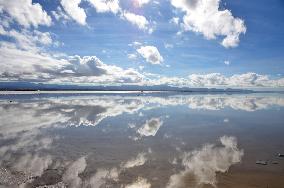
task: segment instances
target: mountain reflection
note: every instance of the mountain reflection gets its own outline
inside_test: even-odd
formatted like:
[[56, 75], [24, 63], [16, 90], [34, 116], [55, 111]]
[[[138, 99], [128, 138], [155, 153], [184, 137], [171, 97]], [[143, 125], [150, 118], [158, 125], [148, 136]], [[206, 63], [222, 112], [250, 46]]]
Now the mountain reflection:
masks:
[[[201, 110], [217, 112], [226, 109], [250, 112], [284, 106], [284, 97], [277, 95], [264, 96], [260, 95], [188, 95], [146, 96], [92, 95], [93, 96], [43, 97], [24, 99], [16, 99], [12, 102], [0, 98], [0, 186], [11, 187], [19, 186], [26, 187], [38, 187], [49, 185], [55, 187], [124, 187], [128, 188], [173, 187], [177, 188], [190, 187], [200, 187], [204, 185], [217, 186], [217, 173], [226, 173], [231, 166], [241, 162], [244, 151], [238, 148], [236, 137], [219, 135], [212, 135], [209, 143], [203, 139], [196, 141], [197, 145], [190, 145], [191, 132], [183, 129], [178, 132], [178, 124], [187, 124], [192, 117], [186, 117], [193, 111], [197, 113]], [[229, 118], [223, 118], [221, 122], [229, 124]], [[178, 117], [186, 118], [181, 122], [175, 122]], [[166, 131], [170, 127], [174, 127], [175, 131]], [[219, 138], [220, 144], [218, 145], [213, 141]], [[181, 108], [185, 114], [177, 114]], [[170, 112], [175, 116], [169, 116]], [[183, 109], [192, 110], [187, 112]]]

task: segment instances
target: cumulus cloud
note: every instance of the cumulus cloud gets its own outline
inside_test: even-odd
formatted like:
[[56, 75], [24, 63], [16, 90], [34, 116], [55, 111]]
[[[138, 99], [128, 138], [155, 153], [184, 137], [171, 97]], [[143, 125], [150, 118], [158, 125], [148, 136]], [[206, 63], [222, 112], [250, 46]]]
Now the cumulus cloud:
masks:
[[258, 74], [253, 72], [249, 72], [242, 74], [235, 74], [231, 76], [226, 76], [220, 73], [198, 74], [191, 74], [184, 78], [178, 77], [172, 77], [158, 76], [152, 75], [152, 79], [148, 79], [148, 85], [169, 85], [173, 86], [196, 87], [243, 87], [247, 88], [252, 87], [284, 87], [284, 79], [282, 78], [276, 79], [272, 79], [267, 75]]
[[11, 0], [13, 1], [7, 0], [0, 0], [0, 13], [6, 12], [4, 13], [6, 13], [14, 20], [19, 24], [25, 27], [32, 27], [30, 26], [38, 27], [39, 25], [43, 25], [50, 26], [52, 22], [51, 17], [43, 10], [41, 5], [38, 3], [33, 3], [32, 0]]
[[55, 19], [59, 21], [59, 20], [63, 20], [63, 22], [64, 22], [71, 19], [70, 16], [67, 15], [61, 8], [62, 7], [57, 7], [56, 11], [51, 11], [52, 14]]
[[152, 118], [149, 120], [147, 120], [145, 124], [137, 130], [137, 133], [141, 136], [155, 136], [161, 126], [162, 126], [163, 122], [160, 118]]
[[44, 81], [54, 79], [57, 71], [61, 69], [67, 63], [64, 61], [58, 60], [46, 54], [36, 53], [30, 50], [22, 50], [12, 45], [6, 45], [2, 43], [0, 50], [0, 57], [1, 63], [0, 77], [2, 81], [4, 80], [11, 81], [15, 80], [24, 81], [24, 80], [29, 81]]
[[[72, 81], [78, 82], [99, 83], [137, 83], [141, 82], [144, 76], [140, 73], [135, 70], [130, 68], [128, 69], [124, 69], [120, 67], [113, 65], [108, 65], [99, 60], [96, 56], [86, 56], [82, 57], [78, 56], [74, 56], [74, 57], [69, 58], [70, 65], [66, 66], [63, 71], [67, 74], [65, 75], [73, 76], [77, 76], [77, 79], [73, 79]], [[69, 77], [67, 76], [67, 79], [71, 78]]]
[[[6, 31], [3, 27], [2, 30], [0, 33], [0, 35], [2, 35], [14, 40], [14, 43], [9, 43], [12, 45], [16, 45], [19, 49], [35, 51], [39, 51], [39, 48], [43, 46], [47, 46], [52, 44], [53, 41], [50, 33], [48, 32], [41, 32], [37, 30], [29, 31], [31, 30], [23, 29], [19, 30], [13, 29], [6, 29]], [[1, 46], [5, 46], [5, 44], [10, 44], [8, 43], [3, 42], [4, 45]]]
[[132, 24], [136, 26], [140, 29], [145, 30], [143, 31], [148, 31], [150, 34], [152, 31], [151, 27], [150, 29], [149, 26], [149, 22], [144, 16], [135, 14], [127, 11], [123, 11], [122, 16], [121, 14], [121, 18], [126, 20]]
[[134, 7], [135, 6], [142, 7], [147, 4], [150, 3], [151, 0], [133, 0]]
[[[238, 149], [237, 145], [237, 141], [235, 137], [222, 136], [220, 139], [222, 146], [218, 146], [211, 144], [204, 145], [202, 149], [189, 152], [185, 153], [182, 159], [182, 164], [186, 169], [178, 174], [172, 175], [168, 184], [166, 188], [180, 188], [200, 186], [207, 184], [214, 186], [217, 182], [216, 176], [218, 172], [223, 173], [227, 172], [231, 166], [240, 162], [242, 158], [243, 154], [243, 150]], [[184, 181], [187, 179], [191, 179], [191, 181]]]
[[[157, 75], [144, 72], [131, 68], [125, 69], [115, 65], [110, 65], [103, 62], [96, 56], [84, 56], [82, 57], [77, 55], [69, 56], [62, 54], [48, 52], [44, 49], [54, 43], [56, 43], [49, 32], [41, 32], [37, 30], [17, 29], [9, 29], [0, 25], [0, 35], [5, 36], [0, 45], [0, 81], [20, 81], [43, 82], [53, 82], [68, 83], [72, 82], [79, 83], [116, 84], [158, 85], [166, 85], [183, 87], [284, 87], [284, 78], [272, 78], [268, 75], [259, 74], [252, 72], [241, 74], [235, 74], [230, 76], [226, 76], [220, 73], [200, 74], [192, 74], [185, 77], [177, 77]], [[154, 46], [143, 46], [140, 42], [135, 42], [130, 46], [135, 46], [137, 53], [128, 55], [131, 60], [139, 54], [148, 62], [152, 64], [161, 64], [164, 60], [157, 48]], [[165, 47], [172, 47], [168, 44], [165, 44]]]
[[61, 0], [61, 4], [64, 9], [69, 16], [78, 23], [82, 25], [86, 25], [86, 17], [87, 17], [85, 12], [83, 8], [79, 7], [81, 0], [71, 0], [73, 1], [67, 0]]
[[184, 31], [191, 31], [203, 34], [206, 39], [215, 39], [219, 36], [224, 36], [221, 44], [226, 48], [238, 46], [239, 42], [239, 38], [240, 34], [244, 34], [246, 31], [246, 27], [243, 20], [239, 18], [234, 17], [231, 11], [227, 9], [220, 10], [220, 4], [221, 0], [171, 0], [171, 4], [175, 7], [185, 12], [182, 25]]
[[[284, 87], [284, 78], [279, 78], [273, 79], [268, 76], [250, 72], [242, 74], [237, 74], [230, 76], [226, 76], [219, 73], [203, 74], [192, 74], [185, 77], [169, 77], [158, 75], [148, 74], [144, 72], [142, 73], [132, 68], [126, 69], [113, 65], [109, 65], [103, 62], [97, 56], [61, 56], [57, 57], [56, 54], [50, 54], [43, 51], [38, 45], [49, 45], [52, 40], [49, 33], [28, 32], [24, 34], [25, 32], [20, 33], [15, 31], [10, 31], [4, 34], [7, 36], [13, 36], [14, 40], [18, 41], [16, 44], [3, 41], [0, 45], [0, 81], [20, 81], [43, 82], [53, 82], [68, 83], [72, 82], [79, 83], [89, 83], [106, 84], [110, 85], [115, 84], [159, 85], [168, 85], [182, 87], [270, 87]], [[151, 64], [162, 64], [163, 58], [155, 47], [151, 46], [143, 46], [136, 50], [143, 57]]]
[[69, 73], [73, 74], [73, 73], [78, 75], [79, 76], [100, 76], [107, 73], [106, 72], [107, 70], [103, 68], [104, 64], [95, 56], [86, 56], [81, 58], [81, 57], [77, 55], [75, 56], [71, 56], [69, 57], [69, 61], [71, 64], [70, 68], [66, 67], [68, 71], [68, 72], [66, 71], [67, 75]]
[[169, 22], [173, 24], [178, 25], [180, 20], [179, 17], [174, 17], [172, 18], [171, 18]]
[[[7, 43], [2, 43], [0, 46], [0, 55], [1, 65], [0, 76], [1, 80], [5, 80], [10, 81], [14, 80], [23, 81], [23, 80], [30, 81], [44, 81], [42, 82], [50, 81], [64, 82], [93, 83], [137, 83], [141, 82], [144, 76], [140, 73], [133, 69], [123, 69], [114, 65], [108, 65], [99, 60], [96, 56], [86, 56], [82, 57], [78, 56], [69, 56], [60, 59], [50, 54], [42, 52], [41, 50], [37, 51], [29, 49], [21, 49], [13, 44]], [[27, 46], [30, 47], [28, 38], [20, 42], [23, 47]], [[43, 38], [41, 42], [47, 42]]]
[[[150, 23], [149, 22], [145, 16], [136, 14], [128, 11], [129, 10], [124, 10], [120, 7], [120, 3], [119, 0], [87, 0], [96, 11], [98, 13], [109, 13], [109, 12], [119, 16], [120, 18], [129, 22], [140, 29], [149, 32], [147, 33], [152, 33], [154, 29], [150, 27]], [[86, 25], [86, 17], [87, 17], [84, 9], [80, 7], [79, 6], [81, 2], [81, 0], [77, 0], [70, 2], [67, 0], [61, 0], [61, 3], [64, 9], [70, 17], [80, 24], [82, 25]], [[66, 20], [70, 19], [59, 9], [57, 11], [53, 11], [52, 13], [57, 20], [61, 18], [65, 19]], [[150, 2], [149, 0], [137, 0], [134, 4], [138, 6], [142, 6]]]
[[138, 49], [137, 50], [138, 53], [144, 58], [145, 58], [146, 61], [152, 64], [161, 64], [164, 60], [162, 56], [160, 54], [158, 50], [155, 46], [143, 46]]
[[121, 9], [119, 5], [119, 0], [110, 0], [112, 1], [108, 0], [88, 0], [91, 4], [96, 10], [98, 13], [111, 12], [115, 14], [116, 14], [121, 11]]
[[[214, 73], [203, 75], [193, 74], [188, 77], [192, 85], [207, 86], [215, 86], [244, 87], [260, 87], [267, 86], [271, 83], [274, 82], [269, 79], [267, 75], [261, 75], [256, 73], [248, 72], [250, 73], [240, 74], [236, 74], [229, 77], [227, 77], [219, 73]], [[275, 84], [278, 84], [276, 80]], [[281, 80], [278, 81], [282, 82]]]

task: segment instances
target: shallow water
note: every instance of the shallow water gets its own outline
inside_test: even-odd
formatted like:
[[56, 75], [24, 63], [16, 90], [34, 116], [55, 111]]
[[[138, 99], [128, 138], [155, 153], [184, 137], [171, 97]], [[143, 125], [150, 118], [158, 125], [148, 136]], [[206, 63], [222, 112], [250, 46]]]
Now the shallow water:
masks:
[[[276, 155], [284, 152], [284, 94], [236, 94], [232, 95], [220, 94], [205, 94], [183, 95], [176, 93], [149, 93], [145, 94], [129, 93], [103, 94], [71, 93], [15, 95], [0, 95], [0, 187], [38, 187], [46, 185], [55, 185], [52, 187], [103, 187], [150, 188], [226, 187], [284, 187], [284, 159]], [[267, 165], [256, 164], [257, 160], [266, 161]]]

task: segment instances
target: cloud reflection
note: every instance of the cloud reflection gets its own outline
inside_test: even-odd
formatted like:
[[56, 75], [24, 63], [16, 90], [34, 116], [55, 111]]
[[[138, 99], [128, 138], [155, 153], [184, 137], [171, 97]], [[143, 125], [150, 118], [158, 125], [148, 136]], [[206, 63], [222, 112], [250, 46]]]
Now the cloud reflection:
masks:
[[[1, 167], [5, 165], [7, 161], [11, 162], [11, 170], [19, 171], [32, 176], [41, 176], [49, 167], [54, 165], [57, 161], [52, 154], [48, 155], [43, 151], [48, 151], [52, 145], [58, 138], [55, 136], [48, 136], [44, 131], [54, 128], [58, 128], [62, 129], [71, 126], [75, 127], [82, 126], [96, 126], [106, 119], [123, 115], [130, 115], [139, 119], [137, 124], [129, 124], [129, 127], [135, 131], [134, 134], [140, 138], [155, 136], [163, 124], [163, 116], [153, 116], [149, 118], [147, 111], [154, 110], [168, 106], [181, 106], [201, 110], [221, 110], [226, 108], [230, 108], [236, 110], [253, 111], [271, 108], [272, 107], [284, 107], [284, 97], [280, 95], [270, 95], [268, 96], [258, 95], [175, 95], [165, 96], [153, 95], [154, 96], [144, 95], [139, 96], [131, 95], [122, 96], [118, 95], [92, 95], [94, 96], [51, 97], [46, 97], [21, 100], [16, 100], [12, 102], [0, 99], [0, 143], [0, 163]], [[188, 182], [184, 179], [190, 179], [193, 186], [197, 186], [203, 184], [216, 184], [216, 172], [225, 172], [234, 164], [240, 162], [243, 154], [242, 150], [238, 149], [235, 137], [225, 137], [220, 138], [221, 147], [209, 143], [199, 150], [185, 153], [182, 157], [182, 164], [186, 170], [171, 177], [167, 187], [186, 187]], [[104, 168], [97, 168], [96, 173], [82, 179], [81, 174], [86, 170], [87, 164], [86, 158], [82, 157], [67, 165], [62, 165], [65, 171], [62, 181], [67, 185], [71, 187], [94, 187], [100, 185], [105, 186], [109, 181], [117, 182], [121, 173], [126, 170], [137, 168], [143, 166], [150, 159], [147, 152], [137, 152], [134, 156], [124, 160], [112, 167]], [[128, 182], [127, 186], [144, 185], [149, 186], [149, 182], [143, 178], [133, 177], [137, 179], [132, 184]], [[170, 139], [171, 135], [164, 134], [166, 138]], [[230, 123], [227, 117], [223, 122]], [[174, 160], [173, 163], [177, 163], [181, 160]]]
[[[284, 107], [284, 97], [280, 95], [265, 96], [253, 95], [175, 95], [163, 97], [155, 96], [132, 96], [134, 95], [124, 96], [114, 95], [116, 96], [93, 96], [89, 97], [79, 96], [56, 98], [42, 98], [30, 100], [26, 100], [22, 102], [18, 101], [11, 103], [5, 100], [0, 100], [0, 110], [1, 114], [0, 119], [0, 128], [2, 136], [16, 133], [37, 128], [43, 128], [53, 126], [59, 126], [64, 124], [64, 126], [96, 126], [107, 117], [115, 117], [124, 114], [142, 114], [140, 110], [148, 111], [148, 110], [160, 108], [164, 106], [172, 106], [187, 105], [190, 109], [211, 110], [220, 110], [226, 108], [231, 108], [235, 110], [252, 111], [266, 109], [275, 106]], [[147, 125], [145, 125], [144, 129], [140, 128], [140, 133], [145, 135], [151, 135], [155, 134], [155, 130], [143, 132], [147, 129]], [[149, 124], [158, 120], [153, 120], [147, 123]], [[148, 126], [149, 130], [151, 130], [151, 126]]]
[[191, 152], [186, 152], [182, 157], [182, 165], [184, 166], [185, 170], [177, 174], [172, 175], [168, 184], [166, 188], [175, 188], [198, 187], [207, 184], [214, 186], [217, 182], [217, 178], [216, 176], [218, 172], [224, 173], [229, 170], [230, 166], [237, 163], [241, 162], [243, 154], [243, 150], [238, 149], [237, 145], [237, 141], [235, 137], [222, 136], [220, 139], [222, 146], [218, 146], [211, 144], [207, 144], [203, 146], [200, 150], [196, 150]]
[[146, 153], [140, 153], [137, 155], [138, 156], [134, 158], [129, 160], [121, 166], [124, 168], [130, 168], [138, 166], [140, 166], [144, 165], [147, 160], [146, 155]]
[[163, 124], [163, 120], [162, 122], [161, 118], [152, 118], [149, 120], [147, 120], [145, 124], [137, 130], [137, 132], [141, 137], [146, 136], [146, 137], [149, 136], [155, 136], [159, 129]]
[[52, 159], [50, 155], [44, 156], [40, 156], [36, 154], [35, 155], [29, 154], [25, 154], [18, 159], [13, 166], [17, 171], [22, 171], [26, 173], [30, 174], [33, 176], [41, 176], [42, 174], [48, 167], [52, 162]]
[[85, 157], [81, 157], [70, 165], [67, 169], [63, 175], [63, 182], [67, 184], [69, 186], [67, 187], [74, 188], [81, 187], [82, 183], [82, 181], [80, 177], [78, 175], [84, 171], [86, 167], [87, 166]]
[[136, 181], [131, 184], [125, 186], [125, 188], [150, 188], [151, 186], [151, 184], [147, 181], [148, 180], [140, 177], [136, 180]]

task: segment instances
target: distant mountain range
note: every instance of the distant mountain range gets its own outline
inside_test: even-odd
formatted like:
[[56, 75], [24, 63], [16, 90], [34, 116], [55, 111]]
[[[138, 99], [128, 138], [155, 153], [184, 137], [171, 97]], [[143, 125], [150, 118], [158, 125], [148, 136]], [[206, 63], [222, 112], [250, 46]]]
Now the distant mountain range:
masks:
[[72, 85], [50, 84], [37, 83], [23, 82], [0, 82], [0, 90], [3, 91], [35, 91], [39, 90], [44, 91], [57, 91], [61, 90], [72, 91], [70, 90], [79, 91], [169, 91], [192, 92], [249, 92], [253, 92], [252, 90], [240, 89], [235, 89], [229, 88], [225, 89], [213, 88], [202, 88], [176, 87], [164, 85], [146, 86], [133, 85], [111, 86], [92, 86]]

